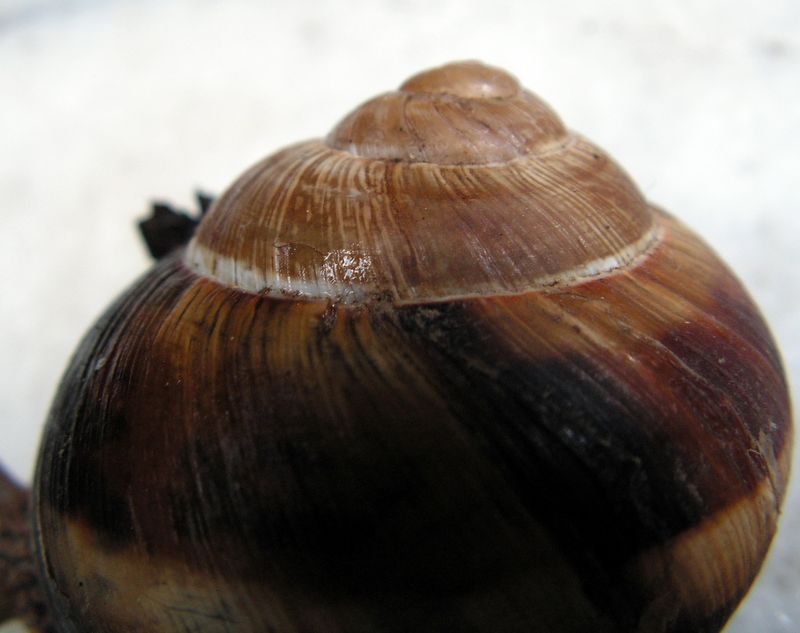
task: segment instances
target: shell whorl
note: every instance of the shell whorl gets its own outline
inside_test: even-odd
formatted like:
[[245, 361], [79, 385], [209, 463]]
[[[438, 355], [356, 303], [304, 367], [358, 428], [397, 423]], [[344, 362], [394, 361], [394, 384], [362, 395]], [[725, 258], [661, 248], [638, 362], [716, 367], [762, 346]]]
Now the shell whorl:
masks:
[[655, 217], [635, 185], [608, 155], [581, 137], [567, 133], [559, 118], [539, 98], [524, 90], [510, 74], [472, 61], [447, 65], [412, 77], [396, 91], [371, 99], [344, 118], [323, 141], [313, 140], [284, 149], [255, 165], [228, 189], [201, 224], [184, 257], [189, 267], [226, 285], [261, 294], [359, 302], [379, 297], [401, 302], [430, 301], [451, 297], [519, 293], [556, 285], [562, 286], [607, 273], [630, 264], [650, 246], [657, 231]]

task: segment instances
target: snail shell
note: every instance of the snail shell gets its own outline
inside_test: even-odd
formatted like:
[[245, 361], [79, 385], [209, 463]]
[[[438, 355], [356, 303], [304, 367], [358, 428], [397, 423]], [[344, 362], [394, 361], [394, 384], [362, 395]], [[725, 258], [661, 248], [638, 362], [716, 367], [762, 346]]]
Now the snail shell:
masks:
[[772, 539], [789, 471], [791, 420], [780, 359], [766, 326], [742, 286], [706, 245], [671, 216], [649, 205], [629, 178], [604, 151], [566, 129], [551, 109], [502, 70], [461, 62], [423, 73], [353, 111], [328, 136], [281, 150], [248, 170], [212, 206], [188, 246], [163, 259], [116, 302], [85, 337], [66, 373], [47, 422], [34, 489], [38, 556], [61, 632], [273, 631], [283, 633], [519, 632], [576, 633], [719, 631], [752, 582]]

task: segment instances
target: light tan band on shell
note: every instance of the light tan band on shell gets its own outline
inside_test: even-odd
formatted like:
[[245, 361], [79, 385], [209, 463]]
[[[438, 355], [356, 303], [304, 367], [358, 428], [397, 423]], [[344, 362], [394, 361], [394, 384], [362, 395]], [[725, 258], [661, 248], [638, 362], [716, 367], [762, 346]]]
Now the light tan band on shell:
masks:
[[[753, 575], [764, 558], [775, 530], [782, 499], [777, 491], [783, 491], [789, 476], [792, 443], [789, 437], [773, 467], [772, 475], [778, 482], [767, 477], [745, 498], [723, 509], [694, 528], [680, 535], [665, 545], [653, 549], [641, 555], [631, 569], [632, 580], [643, 586], [654, 598], [649, 611], [644, 617], [646, 622], [669, 622], [679, 610], [697, 614], [698, 621], [739, 602], [753, 581]], [[657, 630], [645, 627], [641, 630]]]
[[[257, 269], [235, 259], [217, 254], [193, 239], [184, 256], [184, 264], [197, 274], [211, 278], [223, 285], [251, 293], [280, 298], [298, 298], [312, 300], [328, 300], [346, 303], [359, 303], [381, 296], [389, 296], [401, 303], [406, 298], [393, 296], [392, 290], [376, 285], [370, 256], [354, 250], [343, 249], [324, 254], [315, 277], [300, 278], [280, 275], [274, 271], [281, 267], [274, 263], [271, 271]], [[464, 287], [462, 291], [432, 296], [414, 296], [409, 302], [430, 301], [491, 295], [509, 295], [567, 287], [614, 273], [622, 269], [633, 267], [662, 240], [664, 227], [657, 221], [638, 240], [613, 255], [595, 259], [557, 274], [533, 278], [524, 289], [504, 289], [499, 286], [484, 286]], [[275, 245], [276, 257], [285, 245]]]

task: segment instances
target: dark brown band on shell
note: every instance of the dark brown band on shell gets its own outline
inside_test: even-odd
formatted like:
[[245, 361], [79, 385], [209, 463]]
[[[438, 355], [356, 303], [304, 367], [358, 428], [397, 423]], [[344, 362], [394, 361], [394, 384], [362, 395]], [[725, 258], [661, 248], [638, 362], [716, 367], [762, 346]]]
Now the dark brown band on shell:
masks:
[[[763, 514], [781, 501], [787, 482], [790, 429], [788, 402], [779, 359], [766, 328], [741, 287], [702, 243], [668, 217], [660, 217], [664, 238], [634, 270], [547, 292], [366, 308], [319, 301], [290, 301], [235, 291], [189, 271], [175, 258], [160, 265], [110, 312], [84, 343], [53, 409], [42, 455], [39, 514], [53, 596], [73, 595], [63, 614], [80, 630], [115, 631], [120, 617], [147, 630], [215, 621], [235, 622], [241, 631], [317, 630], [320, 622], [335, 633], [470, 630], [489, 620], [497, 632], [717, 631], [745, 590], [772, 535], [777, 513]], [[678, 566], [699, 567], [693, 577], [713, 597], [700, 604], [668, 582]], [[692, 534], [733, 538], [739, 549], [719, 547], [713, 560], [692, 546]], [[123, 576], [125, 591], [108, 592]]]

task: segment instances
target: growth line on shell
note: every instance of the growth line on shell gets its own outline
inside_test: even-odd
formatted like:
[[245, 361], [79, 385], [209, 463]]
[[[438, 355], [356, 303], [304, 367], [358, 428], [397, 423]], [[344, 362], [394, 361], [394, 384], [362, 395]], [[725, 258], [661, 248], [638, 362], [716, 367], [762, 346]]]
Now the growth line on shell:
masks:
[[[376, 296], [387, 297], [387, 289], [376, 283], [373, 267], [373, 259], [369, 254], [339, 249], [326, 254], [315, 271], [315, 278], [288, 278], [279, 271], [267, 271], [213, 251], [193, 240], [188, 247], [183, 260], [184, 264], [198, 275], [211, 278], [222, 285], [251, 293], [281, 298], [290, 297], [312, 300], [334, 300], [349, 304], [367, 302]], [[508, 296], [529, 292], [561, 289], [633, 267], [661, 241], [664, 228], [655, 218], [653, 226], [636, 241], [613, 254], [592, 260], [564, 271], [534, 278], [523, 288], [484, 288], [477, 284], [456, 294], [448, 293], [441, 296], [422, 294], [411, 297], [396, 297], [398, 305], [423, 301], [435, 301], [482, 296], [489, 294]], [[337, 261], [347, 266], [347, 271], [336, 271]]]

